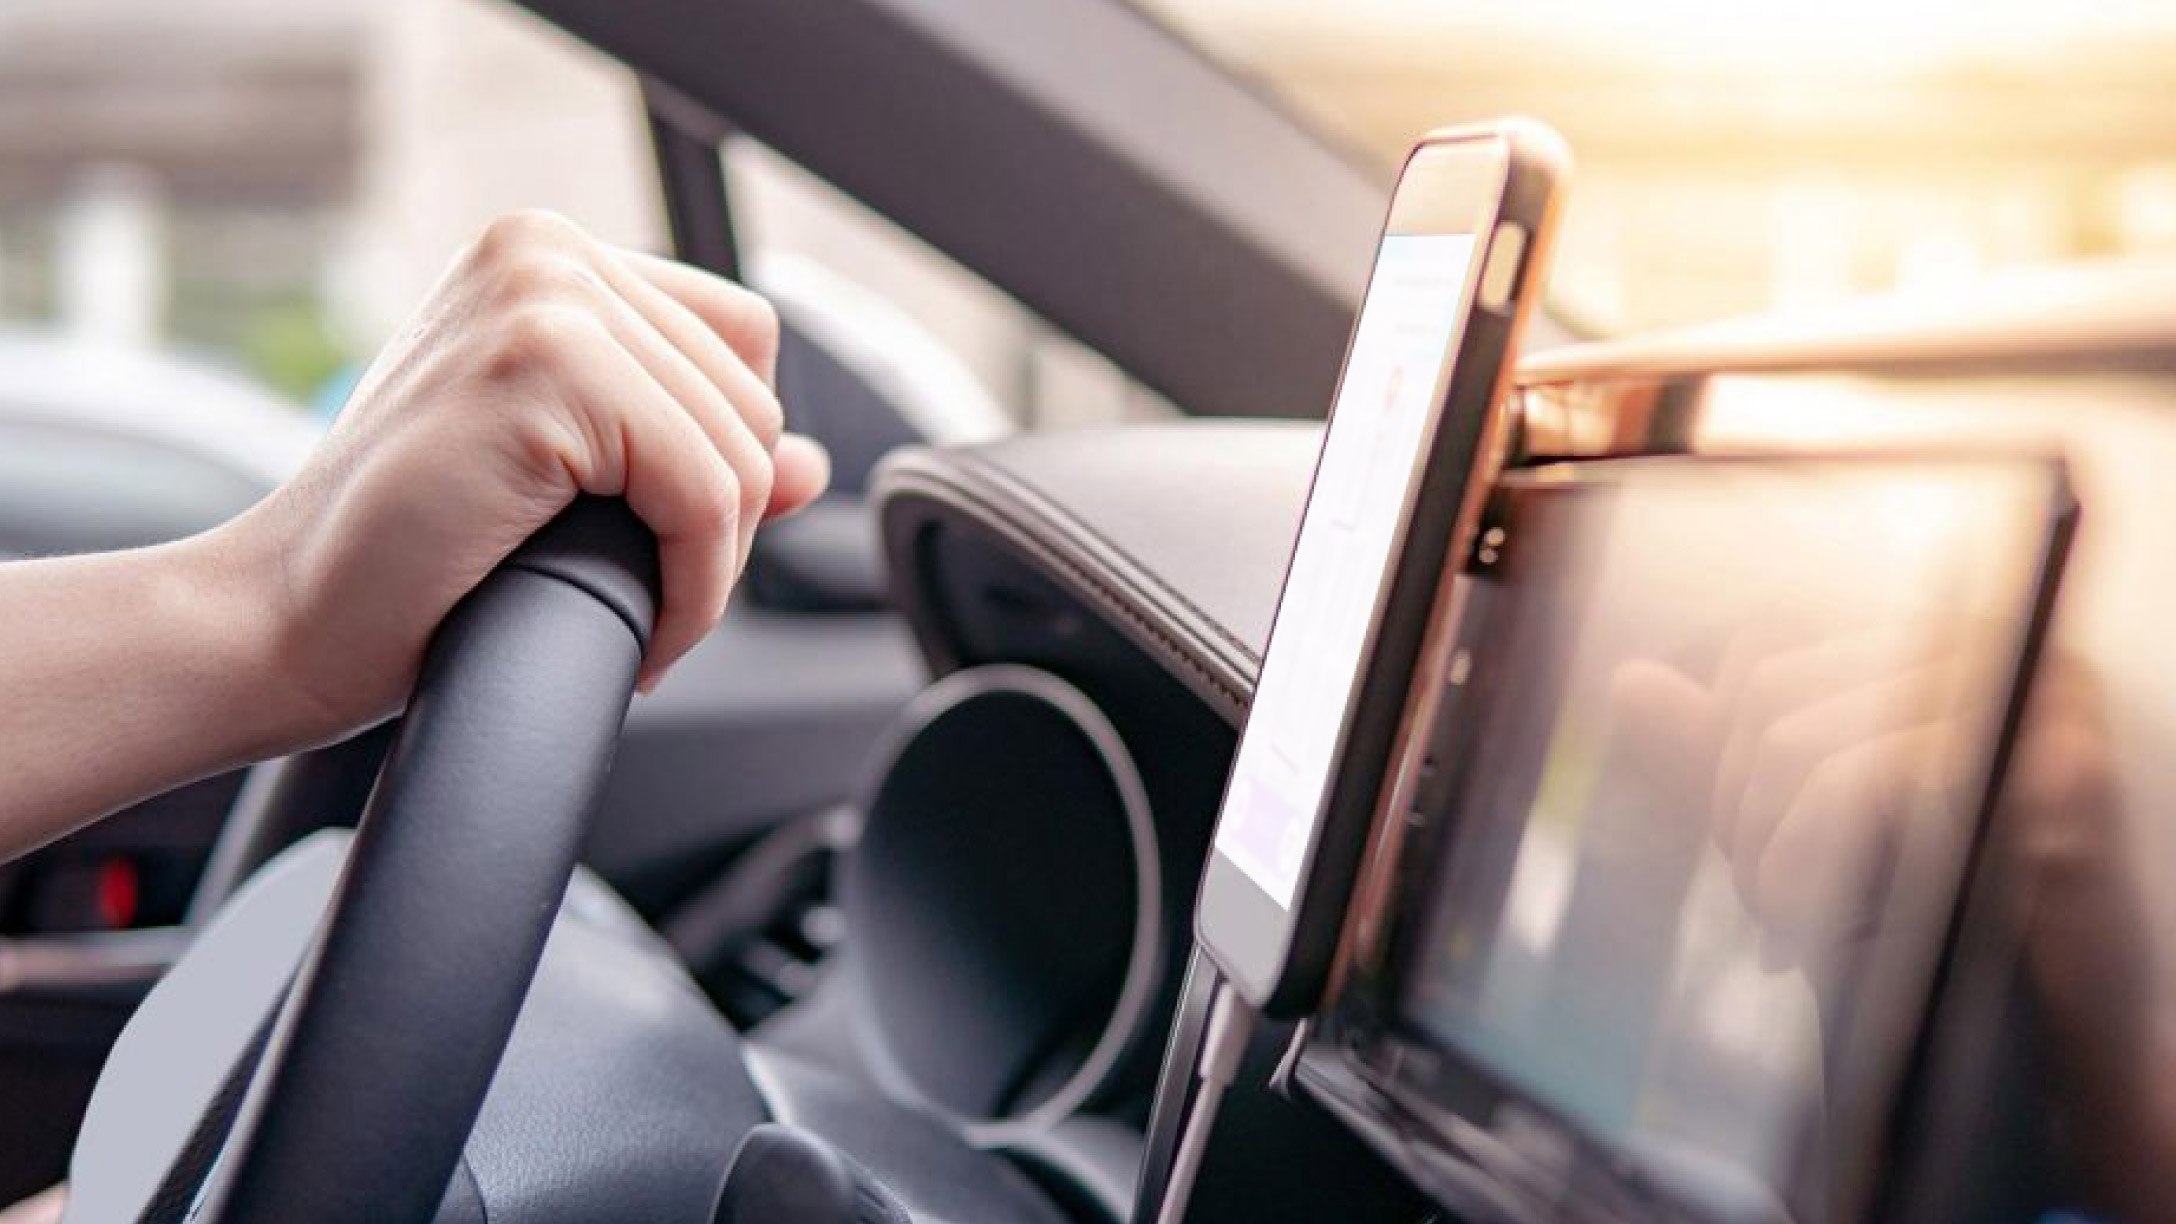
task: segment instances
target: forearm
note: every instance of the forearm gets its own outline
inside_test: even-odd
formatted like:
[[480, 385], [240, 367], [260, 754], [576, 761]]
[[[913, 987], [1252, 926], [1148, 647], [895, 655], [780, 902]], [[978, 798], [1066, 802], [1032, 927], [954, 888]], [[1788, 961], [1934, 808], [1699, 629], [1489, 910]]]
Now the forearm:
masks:
[[717, 623], [761, 519], [798, 509], [823, 492], [829, 467], [820, 446], [788, 434], [772, 384], [779, 335], [776, 313], [757, 296], [695, 269], [601, 245], [562, 219], [531, 213], [496, 222], [462, 257], [356, 388], [333, 429], [301, 471], [257, 507], [209, 535], [147, 551], [0, 566], [0, 859], [138, 799], [223, 768], [324, 742], [393, 712], [408, 693], [431, 633], [464, 594], [578, 493], [623, 498], [658, 538], [663, 596], [643, 675], [651, 683]]
[[198, 777], [279, 751], [310, 723], [279, 676], [268, 567], [237, 532], [224, 531], [150, 549], [0, 565], [0, 860], [21, 853], [108, 812]]

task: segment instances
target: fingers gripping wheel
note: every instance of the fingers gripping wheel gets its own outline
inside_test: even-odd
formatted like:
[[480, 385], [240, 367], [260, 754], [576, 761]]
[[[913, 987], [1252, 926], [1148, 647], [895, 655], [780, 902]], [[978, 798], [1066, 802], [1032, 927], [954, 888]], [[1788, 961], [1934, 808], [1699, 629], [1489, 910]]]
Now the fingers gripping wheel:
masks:
[[492, 573], [449, 615], [429, 646], [408, 712], [373, 795], [316, 943], [300, 970], [205, 1190], [198, 1219], [223, 1224], [418, 1222], [433, 1219], [496, 1069], [548, 936], [609, 767], [656, 612], [659, 582], [655, 540], [622, 502], [581, 498]]
[[549, 523], [509, 558], [487, 583], [513, 570], [555, 578], [585, 591], [618, 615], [635, 638], [639, 651], [647, 647], [659, 606], [661, 583], [656, 540], [647, 527], [620, 499], [581, 497]]

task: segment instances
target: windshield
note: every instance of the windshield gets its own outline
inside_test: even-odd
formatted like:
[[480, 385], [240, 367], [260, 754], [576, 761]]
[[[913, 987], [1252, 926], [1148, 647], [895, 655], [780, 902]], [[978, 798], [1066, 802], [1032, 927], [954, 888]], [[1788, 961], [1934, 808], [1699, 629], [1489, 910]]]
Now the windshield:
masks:
[[1561, 316], [1583, 331], [1629, 332], [1881, 291], [1950, 292], [2011, 266], [2176, 251], [2176, 5], [2154, 0], [2107, 0], [2088, 6], [2042, 0], [1862, 0], [1750, 4], [1731, 0], [1527, 0], [1519, 5], [1456, 0], [1143, 0], [1150, 9], [1389, 165], [1415, 135], [1431, 127], [1514, 112], [1543, 118], [1567, 136], [1579, 160], [1550, 295]]

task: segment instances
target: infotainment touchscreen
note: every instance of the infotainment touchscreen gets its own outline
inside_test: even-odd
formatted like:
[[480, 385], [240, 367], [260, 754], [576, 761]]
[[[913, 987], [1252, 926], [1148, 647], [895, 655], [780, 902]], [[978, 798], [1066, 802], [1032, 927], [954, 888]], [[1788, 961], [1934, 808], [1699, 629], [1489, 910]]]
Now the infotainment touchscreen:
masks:
[[1345, 1037], [1397, 1098], [1443, 1125], [1510, 1195], [1558, 1217], [1636, 1190], [1719, 1220], [1830, 1220], [1853, 1205], [1940, 959], [2054, 568], [2069, 504], [2058, 465], [2037, 460], [1696, 460], [1677, 458], [1560, 465], [1513, 476], [1501, 490], [1454, 640], [1432, 757], [1394, 880], [1384, 944], [1360, 969], [1370, 1023]]

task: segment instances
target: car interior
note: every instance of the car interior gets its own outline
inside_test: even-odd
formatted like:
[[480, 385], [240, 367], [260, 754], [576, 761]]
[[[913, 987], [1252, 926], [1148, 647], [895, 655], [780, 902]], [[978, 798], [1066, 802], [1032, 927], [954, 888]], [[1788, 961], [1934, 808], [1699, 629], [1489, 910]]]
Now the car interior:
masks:
[[[1152, 1222], [1191, 1118], [1217, 973], [1195, 946], [1196, 900], [1391, 182], [1341, 141], [1147, 12], [1113, 0], [518, 1], [638, 77], [675, 255], [731, 277], [748, 272], [719, 144], [752, 140], [957, 263], [1172, 406], [1154, 418], [1080, 430], [980, 430], [1004, 410], [911, 326], [822, 281], [778, 278], [781, 398], [836, 459], [834, 490], [807, 514], [767, 529], [728, 617], [655, 694], [626, 703], [656, 604], [655, 556], [622, 506], [584, 500], [508, 562], [450, 619], [406, 717], [312, 752], [192, 783], [0, 868], [0, 1204], [66, 1180], [70, 1224], [189, 1220]], [[1207, 1137], [1185, 1221], [2071, 1221], [2176, 1219], [2176, 819], [2176, 651], [2165, 628], [2176, 517], [2176, 270], [2123, 263], [1998, 283], [1966, 301], [1887, 298], [1735, 324], [1595, 340], [1561, 313], [1537, 318], [1511, 378], [1503, 468], [1479, 549], [1445, 561], [1473, 602], [1432, 686], [1444, 711], [1360, 877], [1337, 982], [1310, 1015], [1258, 1026]], [[1814, 842], [1776, 868], [1834, 914], [1864, 902], [1877, 916], [1817, 966], [1717, 918], [1730, 869], [1682, 846], [1686, 866], [1610, 878], [1606, 814], [1677, 827], [1636, 795], [1673, 752], [1668, 711], [1619, 720], [1605, 654], [1645, 641], [1690, 674], [1728, 667], [1720, 623], [1783, 589], [1828, 612], [1807, 634], [1910, 634], [1949, 688], [1922, 720], [1974, 780], [1968, 795], [1917, 782], [1928, 816], [1861, 864]], [[310, 444], [236, 391], [226, 451], [162, 430], [111, 372], [0, 418], [0, 558], [137, 546], [203, 531], [259, 499]], [[1578, 830], [1523, 815], [1554, 803], [1595, 812]]]

